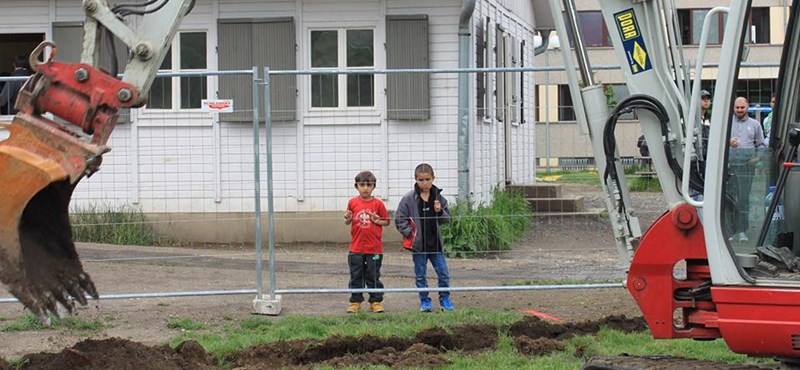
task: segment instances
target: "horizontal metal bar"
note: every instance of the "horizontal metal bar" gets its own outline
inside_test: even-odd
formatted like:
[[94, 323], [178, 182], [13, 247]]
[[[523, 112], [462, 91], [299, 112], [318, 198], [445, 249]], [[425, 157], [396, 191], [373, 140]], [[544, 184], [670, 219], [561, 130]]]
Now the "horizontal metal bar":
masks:
[[611, 288], [619, 288], [624, 287], [624, 283], [618, 283], [579, 284], [571, 285], [526, 285], [504, 286], [455, 287], [441, 288], [437, 287], [419, 288], [395, 288], [373, 289], [348, 289], [344, 288], [324, 289], [276, 289], [275, 294], [327, 294], [350, 293], [407, 293], [430, 292], [438, 292], [442, 291], [457, 292], [494, 291], [516, 291], [535, 290], [588, 289]]
[[[345, 75], [404, 74], [418, 73], [423, 74], [456, 73], [478, 73], [482, 72], [487, 73], [510, 72], [548, 72], [565, 71], [565, 66], [531, 66], [533, 67], [483, 68], [462, 68], [426, 69], [384, 69], [362, 70], [323, 69], [307, 70], [270, 70], [269, 75], [320, 75], [341, 74]], [[775, 62], [767, 62], [763, 63], [742, 63], [741, 67], [779, 67], [779, 63]], [[620, 65], [593, 65], [591, 70], [616, 70], [621, 69]], [[705, 67], [718, 67], [719, 63], [710, 63], [702, 65]]]
[[[321, 289], [276, 289], [274, 294], [316, 294], [371, 293], [403, 293], [436, 292], [444, 291], [455, 292], [500, 291], [558, 290], [581, 289], [618, 288], [624, 287], [624, 283], [577, 284], [567, 285], [531, 285], [497, 286], [458, 287], [440, 288], [436, 287], [420, 288], [395, 288], [373, 289], [349, 289], [343, 288]], [[162, 298], [208, 296], [240, 295], [257, 293], [256, 289], [233, 289], [231, 290], [189, 291], [150, 293], [112, 294], [100, 295], [99, 299], [104, 300], [146, 298]], [[13, 298], [0, 298], [0, 303], [15, 303], [20, 301]]]
[[[120, 294], [114, 294], [100, 295], [99, 299], [104, 300], [143, 298], [159, 298], [182, 297], [207, 296], [241, 295], [246, 294], [256, 294], [256, 289], [235, 289], [232, 290], [193, 291], [166, 292], [156, 293], [142, 293]], [[0, 298], [0, 303], [12, 303], [19, 302], [16, 298]]]

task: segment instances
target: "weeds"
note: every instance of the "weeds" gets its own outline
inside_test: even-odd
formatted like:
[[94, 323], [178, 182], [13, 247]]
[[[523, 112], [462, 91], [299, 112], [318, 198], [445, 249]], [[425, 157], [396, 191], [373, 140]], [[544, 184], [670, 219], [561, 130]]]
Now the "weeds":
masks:
[[473, 201], [457, 203], [450, 208], [451, 222], [443, 226], [442, 231], [445, 251], [449, 256], [472, 257], [495, 251], [510, 250], [512, 242], [522, 237], [531, 226], [532, 218], [530, 206], [527, 200], [520, 194], [495, 189], [493, 196], [494, 202], [490, 205], [480, 204], [476, 207]]
[[83, 208], [77, 208], [72, 211], [71, 218], [74, 240], [81, 242], [90, 242], [123, 245], [156, 245], [157, 241], [153, 229], [147, 222], [146, 218], [141, 209], [126, 205], [118, 206], [104, 205], [98, 206], [93, 205]]
[[207, 326], [203, 323], [194, 320], [189, 318], [182, 318], [178, 319], [172, 319], [168, 321], [166, 326], [171, 329], [192, 330], [198, 330], [205, 329]]
[[50, 316], [51, 322], [50, 328], [45, 326], [32, 314], [28, 313], [14, 321], [0, 328], [1, 332], [13, 332], [52, 329], [58, 329], [60, 328], [77, 331], [99, 331], [106, 327], [102, 322], [85, 320], [77, 317], [71, 316], [60, 318], [54, 316]]

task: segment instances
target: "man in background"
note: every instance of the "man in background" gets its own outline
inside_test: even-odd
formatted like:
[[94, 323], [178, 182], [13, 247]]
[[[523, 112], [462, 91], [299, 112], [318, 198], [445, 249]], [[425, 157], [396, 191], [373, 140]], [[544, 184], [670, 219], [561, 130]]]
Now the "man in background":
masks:
[[737, 204], [735, 218], [734, 232], [729, 240], [744, 242], [748, 241], [747, 232], [749, 228], [750, 198], [753, 178], [755, 171], [755, 166], [760, 160], [760, 154], [758, 149], [765, 148], [764, 139], [764, 134], [761, 124], [756, 120], [750, 117], [747, 112], [749, 107], [747, 99], [743, 97], [737, 97], [734, 104], [734, 115], [731, 128], [730, 147], [730, 185], [736, 197]]
[[[13, 81], [7, 81], [0, 92], [0, 114], [7, 114], [12, 115], [18, 113], [14, 106], [19, 92], [25, 81], [23, 80], [15, 80]], [[31, 75], [31, 73], [28, 66], [27, 57], [23, 55], [18, 55], [13, 62], [14, 70], [10, 76], [14, 77]]]

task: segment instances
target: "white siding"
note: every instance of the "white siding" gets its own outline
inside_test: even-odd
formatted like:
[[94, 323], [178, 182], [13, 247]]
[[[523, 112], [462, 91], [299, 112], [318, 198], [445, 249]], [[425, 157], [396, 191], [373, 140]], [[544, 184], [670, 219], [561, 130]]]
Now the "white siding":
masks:
[[[330, 211], [343, 209], [348, 199], [354, 195], [353, 178], [358, 171], [372, 170], [378, 178], [377, 195], [385, 199], [390, 209], [395, 208], [401, 196], [413, 187], [413, 169], [421, 162], [431, 163], [436, 173], [436, 183], [453, 202], [458, 192], [458, 76], [454, 74], [433, 74], [431, 78], [431, 118], [423, 121], [389, 121], [383, 118], [385, 77], [375, 76], [375, 108], [353, 109], [331, 116], [308, 111], [308, 78], [299, 77], [298, 122], [275, 123], [272, 132], [273, 179], [276, 211]], [[151, 113], [139, 112], [135, 130], [132, 124], [119, 124], [109, 143], [114, 149], [106, 155], [102, 169], [90, 179], [83, 180], [75, 191], [75, 206], [86, 206], [99, 203], [126, 204], [137, 199], [145, 212], [218, 213], [254, 211], [253, 135], [250, 123], [222, 123], [217, 140], [209, 117], [196, 114]], [[430, 68], [455, 68], [458, 64], [458, 23], [462, 2], [455, 0], [272, 0], [199, 0], [192, 12], [181, 26], [181, 30], [209, 30], [209, 69], [216, 67], [216, 24], [218, 18], [244, 18], [293, 17], [297, 26], [298, 69], [309, 68], [308, 34], [310, 29], [337, 27], [369, 27], [375, 30], [375, 68], [385, 69], [385, 16], [427, 14], [429, 25]], [[472, 189], [479, 200], [487, 200], [492, 188], [504, 182], [503, 127], [495, 122], [476, 122], [471, 108]], [[84, 19], [79, 0], [56, 0], [53, 7], [45, 0], [15, 1], [0, 18], [0, 32], [17, 32], [18, 24], [50, 31], [49, 21], [78, 21]], [[518, 183], [534, 182], [533, 77], [524, 75], [525, 125], [513, 126], [513, 182]], [[510, 12], [525, 11], [525, 7], [493, 0], [479, 2], [473, 18], [476, 23], [488, 16], [528, 44], [525, 65], [532, 65], [532, 43], [525, 17], [518, 17]], [[266, 197], [265, 133], [260, 136], [262, 196]], [[475, 74], [470, 74], [470, 90], [474, 90]], [[215, 201], [215, 185], [219, 187], [220, 202]], [[474, 38], [471, 42], [470, 58], [474, 59]], [[220, 153], [218, 169], [215, 162], [218, 149]], [[486, 37], [494, 39], [494, 27]]]

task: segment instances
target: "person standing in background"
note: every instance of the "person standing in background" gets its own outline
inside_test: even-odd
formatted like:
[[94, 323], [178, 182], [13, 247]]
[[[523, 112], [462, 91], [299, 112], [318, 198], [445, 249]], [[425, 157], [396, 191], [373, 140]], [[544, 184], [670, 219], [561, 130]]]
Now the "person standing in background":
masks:
[[[12, 115], [18, 113], [14, 106], [19, 92], [25, 81], [23, 80], [15, 80], [13, 81], [7, 81], [0, 93], [0, 114], [7, 114]], [[31, 75], [28, 65], [27, 58], [23, 55], [18, 55], [13, 62], [14, 70], [11, 74], [12, 77], [27, 76]]]

